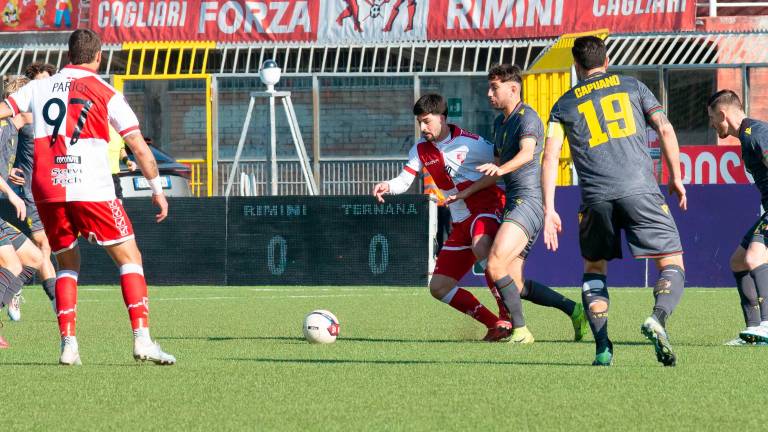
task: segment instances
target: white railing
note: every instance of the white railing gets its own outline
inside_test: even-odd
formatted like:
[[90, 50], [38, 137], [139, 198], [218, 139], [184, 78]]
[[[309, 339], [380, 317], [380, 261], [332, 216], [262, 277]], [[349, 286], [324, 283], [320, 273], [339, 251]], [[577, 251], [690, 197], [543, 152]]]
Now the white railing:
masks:
[[709, 0], [696, 3], [697, 7], [704, 8], [708, 8], [708, 17], [714, 17], [718, 16], [718, 9], [730, 8], [763, 7], [768, 7], [768, 1], [759, 1], [737, 2], [727, 2], [715, 0]]
[[[366, 159], [344, 158], [321, 160], [319, 186], [322, 195], [360, 195], [369, 194], [375, 183], [398, 176], [406, 160], [399, 158]], [[232, 196], [261, 196], [269, 194], [268, 175], [269, 164], [263, 160], [240, 160], [233, 184]], [[304, 195], [308, 193], [299, 162], [295, 160], [278, 160], [278, 195]], [[223, 195], [225, 186], [232, 166], [232, 161], [219, 161], [219, 194]]]

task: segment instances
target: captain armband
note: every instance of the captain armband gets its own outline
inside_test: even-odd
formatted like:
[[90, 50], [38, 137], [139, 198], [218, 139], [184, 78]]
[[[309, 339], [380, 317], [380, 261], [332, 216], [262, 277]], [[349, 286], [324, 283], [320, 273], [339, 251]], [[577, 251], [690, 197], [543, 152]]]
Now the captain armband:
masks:
[[549, 122], [547, 130], [547, 138], [555, 138], [559, 139], [564, 140], [565, 136], [565, 130], [562, 124], [557, 122]]

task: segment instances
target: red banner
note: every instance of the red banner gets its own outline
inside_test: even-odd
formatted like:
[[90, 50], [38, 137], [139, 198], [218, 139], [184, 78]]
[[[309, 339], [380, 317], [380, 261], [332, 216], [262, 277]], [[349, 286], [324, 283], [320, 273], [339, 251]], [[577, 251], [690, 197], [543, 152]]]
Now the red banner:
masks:
[[433, 0], [427, 32], [430, 40], [505, 39], [557, 36], [567, 33], [581, 32], [607, 27], [611, 33], [626, 33], [694, 30], [696, 0], [479, 0]]
[[103, 41], [107, 43], [115, 43], [131, 41], [205, 41], [228, 42], [246, 41], [250, 42], [269, 41], [316, 41], [319, 11], [319, 0], [215, 0], [211, 1], [177, 0], [92, 0], [90, 15], [91, 28], [100, 33]]
[[[680, 154], [681, 170], [684, 183], [689, 184], [746, 184], [754, 182], [746, 172], [741, 157], [741, 146], [725, 146], [703, 145], [701, 146], [680, 146]], [[665, 162], [662, 166], [662, 184], [666, 184], [668, 180], [668, 170]]]
[[[551, 37], [569, 33], [606, 28], [612, 33], [655, 32], [694, 30], [695, 0], [92, 0], [90, 7], [90, 25], [108, 43], [131, 41], [163, 41], [204, 40], [220, 42], [307, 41], [335, 43], [429, 40], [461, 40]], [[11, 2], [33, 0], [7, 0]]]
[[79, 0], [5, 0], [0, 21], [0, 32], [35, 31], [64, 31], [76, 28], [79, 18]]

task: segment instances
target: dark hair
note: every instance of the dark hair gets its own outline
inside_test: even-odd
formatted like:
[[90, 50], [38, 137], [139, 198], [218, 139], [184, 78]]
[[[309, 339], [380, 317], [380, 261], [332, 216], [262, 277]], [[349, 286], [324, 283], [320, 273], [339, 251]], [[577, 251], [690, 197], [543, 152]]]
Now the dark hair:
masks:
[[447, 112], [448, 110], [446, 101], [440, 94], [427, 94], [420, 97], [415, 104], [413, 108], [413, 114], [417, 116], [424, 114], [434, 114], [447, 116]]
[[520, 67], [516, 65], [506, 64], [497, 64], [490, 68], [487, 77], [489, 81], [496, 79], [502, 82], [512, 81], [522, 85], [522, 71]]
[[56, 68], [52, 65], [47, 63], [35, 62], [28, 65], [24, 70], [24, 74], [29, 80], [34, 80], [37, 75], [41, 73], [46, 72], [52, 77], [56, 72]]
[[69, 57], [71, 64], [76, 65], [90, 63], [94, 61], [98, 53], [101, 49], [101, 41], [99, 36], [91, 30], [87, 29], [78, 29], [71, 34], [68, 41]]
[[725, 105], [729, 105], [734, 106], [743, 111], [743, 106], [741, 101], [739, 97], [736, 93], [731, 90], [727, 89], [723, 89], [710, 96], [707, 103], [707, 107], [712, 110], [716, 109], [719, 106]]
[[576, 39], [571, 51], [575, 62], [582, 67], [588, 70], [600, 67], [603, 65], [606, 59], [606, 47], [604, 42], [601, 38], [594, 36], [584, 36]]

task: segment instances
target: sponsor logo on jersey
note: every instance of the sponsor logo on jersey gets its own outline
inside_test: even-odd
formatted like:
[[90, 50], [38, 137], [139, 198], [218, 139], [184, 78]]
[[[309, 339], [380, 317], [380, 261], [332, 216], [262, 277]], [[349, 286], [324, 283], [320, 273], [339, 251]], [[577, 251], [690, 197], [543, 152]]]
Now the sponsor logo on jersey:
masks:
[[749, 127], [745, 129], [745, 134], [747, 135], [751, 135], [751, 127]]
[[428, 161], [423, 164], [426, 166], [430, 166], [436, 163], [439, 163], [439, 160], [435, 159]]
[[70, 155], [66, 155], [62, 156], [55, 156], [54, 161], [55, 164], [81, 164], [81, 158], [80, 156]]
[[80, 175], [83, 173], [82, 169], [76, 168], [54, 168], [51, 170], [52, 184], [55, 185], [59, 185], [63, 187], [67, 185], [73, 184], [77, 184], [82, 182]]

